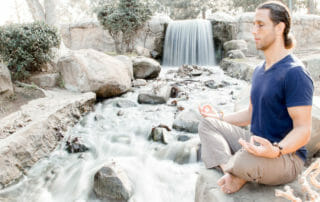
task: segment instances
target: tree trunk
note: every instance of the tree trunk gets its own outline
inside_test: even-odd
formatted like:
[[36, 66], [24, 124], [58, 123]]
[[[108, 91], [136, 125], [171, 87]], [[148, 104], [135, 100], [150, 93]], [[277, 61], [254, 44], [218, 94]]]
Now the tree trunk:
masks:
[[39, 1], [37, 0], [26, 0], [27, 3], [30, 11], [33, 17], [34, 21], [45, 21], [45, 15], [44, 10]]
[[57, 0], [46, 0], [44, 1], [45, 15], [45, 22], [50, 25], [58, 27], [57, 14]]

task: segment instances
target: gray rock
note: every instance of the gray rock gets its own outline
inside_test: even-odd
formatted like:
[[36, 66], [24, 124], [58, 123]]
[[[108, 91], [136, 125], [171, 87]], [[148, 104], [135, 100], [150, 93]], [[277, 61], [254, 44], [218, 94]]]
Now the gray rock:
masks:
[[152, 91], [147, 92], [143, 92], [138, 95], [138, 103], [141, 104], [162, 104], [166, 103], [169, 98], [171, 92], [171, 88], [169, 85], [165, 84], [160, 84], [158, 85], [153, 87]]
[[227, 57], [228, 57], [232, 59], [241, 59], [245, 58], [245, 57], [244, 53], [240, 50], [231, 50], [227, 52]]
[[255, 68], [259, 63], [259, 61], [250, 59], [232, 59], [224, 58], [221, 63], [220, 66], [226, 73], [229, 76], [244, 80], [249, 81], [251, 80], [252, 75]]
[[71, 51], [65, 56], [59, 59], [58, 65], [65, 85], [66, 89], [73, 91], [80, 92], [85, 92], [92, 91], [96, 93], [98, 97], [110, 97], [119, 95], [124, 93], [128, 91], [131, 87], [130, 69], [124, 63], [117, 59], [101, 52], [96, 51], [92, 49], [84, 49], [76, 51]]
[[127, 57], [129, 56], [122, 55], [118, 55], [114, 57], [116, 58], [124, 63], [127, 67], [128, 68], [131, 80], [133, 80], [134, 79], [133, 74], [133, 64], [131, 58]]
[[319, 69], [320, 63], [320, 54], [315, 54], [313, 55], [312, 55], [302, 58], [301, 59], [304, 64], [306, 68], [309, 72], [310, 73], [313, 80], [316, 81], [320, 81], [320, 67]]
[[157, 142], [161, 143], [166, 144], [168, 143], [166, 138], [167, 134], [166, 133], [166, 129], [165, 129], [161, 127], [154, 127], [156, 128], [152, 128], [151, 134], [150, 134], [148, 139], [151, 140], [155, 141], [153, 142]]
[[8, 69], [4, 64], [0, 63], [0, 95], [9, 96], [10, 96], [14, 94], [13, 89], [11, 78], [11, 77], [10, 73]]
[[233, 40], [226, 42], [223, 44], [224, 50], [228, 52], [228, 51], [233, 50], [245, 50], [247, 49], [247, 45], [246, 41], [242, 40]]
[[311, 136], [310, 140], [306, 146], [306, 147], [308, 151], [308, 155], [309, 159], [311, 157], [319, 151], [320, 151], [320, 98], [319, 96], [315, 96], [313, 97], [312, 116], [312, 129]]
[[46, 73], [44, 74], [40, 74], [31, 76], [30, 79], [31, 81], [40, 87], [44, 88], [53, 87], [57, 86], [58, 84], [58, 80], [60, 76], [59, 73]]
[[189, 136], [185, 135], [179, 135], [177, 139], [179, 141], [184, 142], [189, 140], [191, 138]]
[[116, 202], [125, 202], [129, 201], [133, 191], [132, 186], [125, 172], [114, 162], [112, 163], [104, 166], [95, 174], [94, 179], [94, 187], [93, 189], [98, 198], [109, 201]]
[[0, 120], [0, 185], [5, 186], [21, 178], [27, 171], [33, 165], [42, 158], [46, 156], [55, 149], [61, 139], [61, 132], [66, 131], [68, 126], [72, 126], [79, 121], [80, 116], [91, 110], [95, 101], [95, 94], [91, 93], [79, 94], [66, 91], [47, 91], [50, 96], [34, 100], [25, 105], [18, 111]]
[[229, 86], [230, 84], [230, 83], [225, 81], [217, 82], [213, 80], [208, 80], [204, 82], [205, 86], [210, 87], [208, 88], [215, 89], [222, 88], [226, 86]]
[[[195, 202], [223, 201], [226, 202], [263, 202], [267, 201], [282, 202], [286, 202], [287, 200], [283, 198], [275, 197], [275, 189], [279, 189], [284, 190], [284, 186], [269, 186], [261, 185], [253, 183], [247, 183], [239, 192], [232, 194], [228, 195], [223, 193], [220, 189], [216, 182], [222, 177], [222, 173], [214, 169], [201, 169], [198, 177], [196, 185], [195, 198]], [[295, 190], [295, 195], [301, 197], [305, 199], [306, 194], [301, 191], [302, 190], [297, 180], [292, 183], [288, 184]]]
[[137, 80], [133, 80], [132, 85], [135, 87], [146, 86], [147, 85], [147, 81], [143, 79], [135, 79]]
[[201, 115], [196, 111], [193, 109], [188, 109], [190, 110], [185, 110], [181, 112], [180, 113], [173, 123], [173, 128], [177, 130], [190, 132], [193, 133], [197, 133], [198, 131], [198, 126], [201, 119]]
[[137, 79], [150, 79], [157, 78], [161, 70], [161, 66], [160, 65], [156, 60], [149, 58], [142, 57], [138, 57], [133, 59], [133, 66], [134, 78]]

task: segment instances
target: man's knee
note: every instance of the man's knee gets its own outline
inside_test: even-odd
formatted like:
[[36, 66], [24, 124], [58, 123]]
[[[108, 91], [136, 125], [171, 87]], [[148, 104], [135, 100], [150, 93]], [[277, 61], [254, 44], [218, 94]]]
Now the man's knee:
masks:
[[219, 124], [218, 125], [219, 120], [212, 118], [202, 118], [199, 124], [198, 129], [199, 135], [205, 134], [210, 131], [216, 131], [216, 127], [217, 128]]

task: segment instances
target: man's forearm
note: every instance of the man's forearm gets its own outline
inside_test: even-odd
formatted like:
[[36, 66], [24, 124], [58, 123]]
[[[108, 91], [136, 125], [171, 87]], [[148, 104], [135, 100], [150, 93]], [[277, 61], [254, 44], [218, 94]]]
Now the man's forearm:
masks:
[[291, 153], [296, 151], [303, 146], [307, 144], [310, 138], [311, 134], [311, 127], [307, 126], [301, 126], [296, 128], [295, 128], [281, 141], [280, 141], [279, 145], [283, 148], [281, 152], [282, 154], [286, 154]]
[[251, 122], [251, 114], [249, 110], [250, 109], [246, 109], [238, 112], [228, 114], [224, 116], [223, 120], [231, 124], [238, 126], [246, 126], [250, 124]]

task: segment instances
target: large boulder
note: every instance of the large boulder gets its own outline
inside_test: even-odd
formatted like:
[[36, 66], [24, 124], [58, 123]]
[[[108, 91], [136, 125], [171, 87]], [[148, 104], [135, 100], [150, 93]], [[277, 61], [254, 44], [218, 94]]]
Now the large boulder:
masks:
[[127, 57], [129, 56], [122, 55], [118, 55], [114, 57], [121, 61], [126, 65], [127, 65], [128, 70], [129, 68], [131, 80], [133, 80], [134, 79], [133, 74], [133, 64], [131, 58]]
[[59, 73], [46, 73], [42, 74], [43, 73], [35, 75], [34, 75], [30, 77], [30, 80], [34, 83], [40, 87], [44, 88], [51, 87], [55, 87], [58, 83], [60, 77]]
[[128, 91], [131, 87], [131, 75], [130, 70], [127, 65], [115, 58], [111, 56], [105, 54], [101, 52], [96, 51], [92, 49], [84, 49], [76, 51], [71, 51], [65, 56], [61, 58], [58, 63], [62, 77], [65, 87], [69, 90], [81, 92], [85, 92], [92, 91], [96, 93], [98, 97], [110, 97], [119, 95]]
[[173, 128], [180, 131], [186, 131], [192, 133], [197, 133], [198, 131], [198, 126], [202, 117], [201, 116], [197, 111], [193, 109], [188, 109], [190, 110], [185, 110], [180, 113], [174, 121], [173, 124]]
[[320, 81], [320, 67], [319, 69], [320, 63], [320, 54], [313, 54], [305, 57], [302, 57], [301, 59], [304, 64], [306, 68], [310, 73], [313, 80], [316, 81]]
[[318, 96], [314, 96], [313, 100], [312, 115], [312, 127], [311, 138], [306, 147], [308, 151], [308, 157], [311, 157], [320, 150], [320, 97]]
[[[284, 190], [284, 186], [269, 186], [261, 185], [253, 183], [249, 183], [245, 184], [239, 192], [229, 195], [222, 192], [217, 184], [217, 182], [222, 175], [223, 174], [214, 169], [201, 169], [198, 177], [196, 185], [195, 198], [195, 202], [214, 202], [218, 201], [229, 202], [263, 202], [268, 201], [281, 202], [285, 202], [289, 200], [281, 198], [275, 196], [275, 189]], [[288, 185], [295, 191], [295, 196], [298, 196], [306, 200], [306, 194], [302, 192], [301, 186], [297, 180]]]
[[247, 50], [247, 45], [246, 41], [242, 40], [230, 40], [232, 41], [228, 41], [223, 44], [224, 48], [225, 51], [236, 50]]
[[158, 77], [159, 74], [161, 70], [161, 67], [159, 63], [155, 60], [150, 58], [142, 57], [137, 57], [133, 59], [133, 68], [134, 78], [137, 79], [150, 79]]
[[128, 202], [133, 193], [133, 189], [130, 181], [126, 174], [119, 166], [119, 165], [114, 162], [104, 166], [95, 174], [94, 179], [94, 191], [98, 198], [108, 201], [117, 202]]
[[0, 63], [0, 95], [3, 95], [8, 96], [13, 95], [13, 88], [11, 80], [11, 76], [9, 71], [7, 67], [4, 64]]
[[171, 86], [170, 86], [166, 84], [161, 84], [153, 86], [153, 89], [149, 91], [141, 92], [138, 96], [138, 103], [141, 104], [163, 104], [167, 102], [170, 96], [171, 90]]
[[261, 61], [254, 59], [235, 59], [225, 58], [221, 61], [220, 66], [226, 73], [228, 75], [235, 78], [244, 80], [249, 81], [251, 81], [251, 79], [253, 72], [255, 68], [259, 63]]

